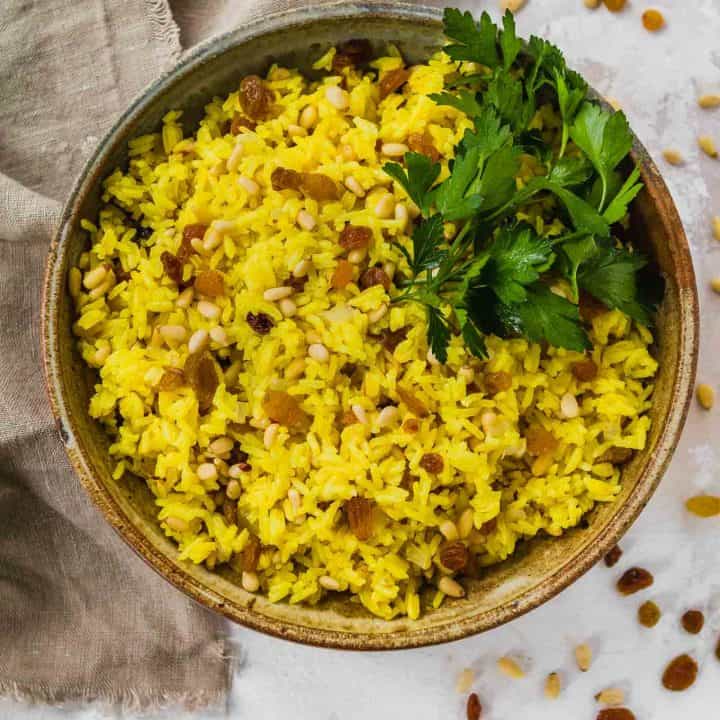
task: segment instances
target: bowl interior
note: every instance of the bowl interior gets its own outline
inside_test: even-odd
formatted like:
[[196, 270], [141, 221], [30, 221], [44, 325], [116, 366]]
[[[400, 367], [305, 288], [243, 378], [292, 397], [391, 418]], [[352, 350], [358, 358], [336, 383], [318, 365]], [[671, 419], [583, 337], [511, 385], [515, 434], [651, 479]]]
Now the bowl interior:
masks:
[[65, 209], [62, 225], [49, 256], [44, 315], [45, 356], [50, 393], [68, 453], [87, 491], [127, 542], [161, 574], [202, 603], [256, 629], [302, 642], [355, 649], [408, 647], [454, 639], [495, 626], [532, 608], [555, 594], [590, 567], [617, 541], [650, 497], [673, 450], [682, 425], [693, 380], [696, 350], [697, 302], [688, 246], [672, 201], [656, 169], [642, 147], [636, 143], [635, 156], [642, 166], [646, 187], [635, 206], [630, 233], [645, 245], [666, 281], [665, 296], [658, 315], [656, 351], [661, 363], [655, 393], [648, 447], [625, 468], [622, 494], [616, 503], [598, 507], [583, 525], [554, 540], [539, 538], [523, 544], [511, 559], [486, 571], [482, 579], [472, 582], [467, 598], [450, 602], [414, 621], [403, 619], [387, 622], [372, 617], [357, 604], [344, 599], [329, 600], [314, 608], [273, 603], [242, 590], [233, 571], [223, 567], [216, 574], [177, 559], [177, 549], [163, 534], [155, 520], [155, 505], [144, 482], [136, 478], [112, 480], [106, 433], [87, 415], [88, 399], [95, 378], [78, 356], [71, 331], [72, 305], [66, 290], [65, 274], [86, 247], [87, 237], [78, 224], [83, 217], [94, 218], [100, 205], [101, 180], [116, 167], [125, 165], [127, 140], [156, 128], [168, 109], [183, 109], [186, 130], [195, 125], [207, 100], [235, 89], [244, 74], [264, 71], [274, 60], [312, 74], [311, 64], [328, 46], [353, 37], [370, 38], [378, 51], [392, 41], [411, 63], [422, 60], [442, 42], [438, 12], [416, 6], [365, 7], [361, 4], [290, 13], [265, 18], [262, 23], [236, 30], [195, 51], [174, 71], [154, 84], [113, 128], [87, 166]]

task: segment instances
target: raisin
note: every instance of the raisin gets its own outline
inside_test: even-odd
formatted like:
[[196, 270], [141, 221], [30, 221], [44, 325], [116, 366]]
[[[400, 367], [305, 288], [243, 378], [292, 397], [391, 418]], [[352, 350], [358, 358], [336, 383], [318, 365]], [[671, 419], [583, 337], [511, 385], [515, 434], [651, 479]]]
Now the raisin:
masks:
[[340, 74], [345, 68], [350, 67], [354, 65], [352, 58], [348, 55], [343, 53], [337, 52], [334, 56], [332, 62], [332, 71], [337, 74]]
[[219, 272], [215, 270], [206, 270], [199, 272], [195, 279], [194, 286], [197, 292], [203, 295], [213, 298], [224, 295], [225, 291], [223, 275]]
[[466, 707], [466, 716], [467, 720], [479, 720], [482, 713], [482, 707], [477, 693], [471, 693], [468, 697]]
[[336, 183], [329, 177], [321, 173], [305, 173], [301, 173], [300, 184], [300, 190], [306, 195], [317, 201], [323, 201], [336, 200], [339, 195]]
[[209, 353], [205, 352], [200, 354], [190, 354], [185, 363], [184, 374], [196, 394], [200, 411], [205, 412], [212, 407], [214, 395], [219, 383], [218, 370], [216, 364]]
[[404, 420], [402, 427], [406, 432], [413, 434], [419, 431], [419, 423], [417, 419], [411, 417]]
[[354, 375], [358, 368], [358, 365], [354, 363], [345, 363], [340, 369], [340, 373], [348, 377]]
[[598, 371], [598, 367], [594, 361], [590, 358], [573, 363], [571, 369], [572, 373], [576, 379], [582, 382], [588, 382], [593, 380], [597, 375]]
[[299, 172], [281, 167], [276, 167], [271, 174], [271, 183], [274, 190], [279, 191], [289, 189], [298, 191], [300, 189], [302, 178]]
[[594, 318], [607, 312], [607, 307], [593, 296], [581, 290], [579, 300], [579, 313], [582, 319], [586, 322], [591, 322]]
[[237, 525], [237, 502], [227, 498], [222, 502], [222, 507], [223, 515], [225, 520], [228, 525]]
[[492, 518], [481, 525], [479, 532], [484, 535], [487, 535], [493, 532], [497, 529], [497, 518]]
[[671, 661], [666, 668], [662, 676], [662, 683], [665, 688], [672, 691], [683, 691], [692, 686], [695, 681], [698, 670], [697, 664], [693, 658], [686, 654], [682, 654]]
[[603, 708], [598, 714], [596, 720], [636, 720], [636, 716], [629, 709], [621, 707], [616, 707], [612, 708]]
[[269, 333], [273, 326], [273, 320], [266, 314], [261, 312], [256, 314], [248, 312], [246, 316], [246, 320], [252, 329], [259, 335], [265, 335]]
[[600, 456], [597, 458], [598, 462], [608, 462], [617, 465], [624, 465], [632, 459], [634, 452], [632, 449], [613, 446], [607, 450]]
[[379, 81], [380, 98], [383, 99], [400, 88], [407, 82], [410, 74], [408, 70], [403, 68], [399, 68], [386, 72]]
[[620, 578], [617, 583], [617, 588], [620, 593], [624, 595], [631, 595], [652, 585], [653, 583], [653, 576], [646, 570], [638, 567], [634, 567], [627, 570]]
[[250, 119], [236, 112], [233, 117], [230, 123], [229, 130], [230, 134], [234, 135], [238, 135], [243, 127], [253, 131], [257, 127], [257, 123]]
[[165, 370], [157, 386], [159, 391], [169, 391], [177, 389], [185, 385], [186, 381], [185, 374], [180, 368], [168, 367]]
[[394, 331], [387, 329], [383, 330], [381, 337], [382, 346], [390, 352], [394, 352], [398, 345], [406, 339], [409, 331], [409, 327], [403, 327]]
[[409, 410], [419, 417], [423, 418], [429, 416], [429, 411], [423, 402], [410, 392], [399, 387], [397, 389], [397, 393], [399, 397], [407, 406]]
[[183, 263], [173, 254], [165, 250], [160, 257], [166, 275], [177, 285], [181, 284], [183, 279]]
[[286, 286], [292, 287], [295, 293], [299, 293], [303, 291], [308, 279], [307, 275], [303, 275], [302, 277], [291, 276], [282, 284]]
[[349, 410], [343, 412], [341, 416], [340, 421], [343, 427], [346, 427], [357, 423], [358, 421], [357, 417], [353, 411]]
[[615, 546], [605, 555], [604, 559], [605, 565], [609, 568], [614, 566], [619, 560], [622, 556], [623, 552], [619, 546]]
[[418, 464], [429, 473], [434, 474], [438, 474], [443, 470], [444, 464], [443, 458], [437, 453], [425, 453]]
[[372, 47], [370, 41], [366, 39], [351, 39], [340, 44], [337, 49], [338, 53], [348, 57], [354, 65], [359, 65], [368, 62], [372, 56]]
[[250, 572], [254, 572], [257, 568], [261, 552], [261, 544], [257, 536], [251, 535], [247, 544], [243, 550], [243, 570]]
[[[188, 244], [194, 238], [202, 239], [209, 226], [202, 224], [191, 224], [186, 226], [183, 231], [183, 241], [187, 241]], [[180, 256], [180, 251], [178, 251], [178, 256]]]
[[385, 290], [389, 290], [391, 283], [389, 276], [385, 273], [383, 269], [379, 267], [373, 267], [366, 270], [361, 276], [359, 280], [359, 284], [362, 289], [367, 289], [370, 287], [377, 285], [382, 285]]
[[720, 496], [700, 495], [688, 499], [685, 504], [688, 511], [697, 516], [705, 518], [715, 516], [720, 514]]
[[652, 601], [645, 601], [638, 609], [638, 622], [643, 626], [649, 628], [654, 627], [659, 622], [661, 615], [660, 608]]
[[291, 395], [284, 391], [272, 390], [268, 390], [263, 403], [263, 408], [270, 419], [283, 425], [289, 428], [297, 427], [303, 424], [306, 420], [307, 416], [300, 406], [297, 400]]
[[250, 75], [242, 79], [240, 86], [240, 103], [247, 116], [254, 120], [260, 119], [267, 114], [273, 101], [274, 97], [273, 93], [261, 78], [255, 75]]
[[128, 271], [125, 271], [121, 264], [119, 260], [113, 261], [113, 272], [118, 283], [130, 280], [132, 274]]
[[553, 452], [557, 449], [559, 442], [551, 432], [539, 425], [529, 427], [525, 435], [527, 446], [527, 452], [533, 456], [539, 456], [543, 454]]
[[343, 289], [352, 281], [353, 277], [354, 268], [352, 264], [346, 260], [342, 259], [339, 260], [332, 277], [331, 282], [332, 287], [336, 289]]
[[495, 395], [501, 392], [509, 390], [512, 386], [512, 376], [510, 373], [503, 371], [491, 373], [486, 373], [484, 377], [485, 388], [490, 395]]
[[683, 614], [681, 620], [681, 624], [685, 631], [691, 634], [696, 634], [700, 633], [704, 625], [704, 616], [702, 612], [698, 610], [689, 610]]
[[139, 239], [148, 239], [154, 232], [152, 228], [141, 225], [136, 226], [136, 234]]
[[344, 250], [349, 251], [356, 249], [364, 249], [368, 247], [372, 238], [372, 231], [369, 227], [346, 224], [340, 234], [339, 243]]
[[448, 542], [443, 544], [440, 549], [439, 558], [443, 566], [449, 570], [456, 571], [464, 570], [468, 562], [468, 551], [464, 543], [459, 541]]
[[438, 162], [442, 156], [434, 145], [432, 135], [426, 130], [422, 133], [410, 133], [407, 139], [407, 143], [410, 150], [425, 155], [434, 162]]
[[345, 503], [344, 508], [347, 515], [349, 525], [353, 533], [358, 539], [363, 541], [369, 539], [372, 534], [373, 512], [374, 505], [372, 501], [361, 497], [353, 497]]
[[609, 11], [613, 12], [619, 12], [624, 9], [627, 0], [602, 0]]

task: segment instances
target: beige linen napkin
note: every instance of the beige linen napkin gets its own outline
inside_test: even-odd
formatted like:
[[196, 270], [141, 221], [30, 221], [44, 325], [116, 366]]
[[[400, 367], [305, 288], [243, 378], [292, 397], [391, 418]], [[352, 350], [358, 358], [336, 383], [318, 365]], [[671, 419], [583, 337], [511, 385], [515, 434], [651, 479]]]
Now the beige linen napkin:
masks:
[[42, 381], [38, 324], [41, 280], [49, 237], [60, 209], [55, 199], [62, 200], [88, 152], [135, 93], [176, 59], [180, 51], [177, 29], [164, 0], [47, 0], [31, 3], [22, 0], [0, 1], [0, 264], [0, 695], [57, 703], [98, 700], [128, 708], [155, 709], [164, 705], [196, 706], [224, 699], [229, 685], [229, 661], [226, 656], [222, 620], [199, 607], [155, 574], [123, 544], [89, 501], [69, 467], [56, 434]]

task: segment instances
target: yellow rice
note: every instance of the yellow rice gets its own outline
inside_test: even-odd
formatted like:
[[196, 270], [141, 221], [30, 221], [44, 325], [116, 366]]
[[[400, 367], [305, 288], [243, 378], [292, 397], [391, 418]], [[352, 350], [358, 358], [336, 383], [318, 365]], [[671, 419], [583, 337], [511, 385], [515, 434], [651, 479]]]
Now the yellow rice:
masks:
[[[332, 289], [330, 279], [342, 252], [337, 239], [345, 223], [368, 226], [374, 232], [367, 263], [393, 263], [400, 271], [407, 266], [392, 241], [410, 245], [403, 217], [380, 219], [373, 211], [380, 192], [391, 191], [395, 201], [413, 210], [402, 189], [387, 178], [376, 142], [405, 142], [409, 133], [427, 130], [446, 159], [471, 123], [462, 113], [428, 99], [459, 66], [441, 53], [414, 69], [404, 89], [380, 100], [375, 76], [403, 64], [396, 52], [374, 62], [374, 72], [345, 71], [350, 107], [341, 112], [327, 100], [325, 90], [341, 80], [332, 74], [312, 84], [295, 71], [273, 66], [266, 78], [276, 97], [272, 118], [237, 137], [226, 133], [226, 123], [240, 108], [238, 91], [210, 103], [195, 135], [186, 135], [180, 111], [166, 114], [161, 132], [132, 140], [128, 172], [117, 170], [104, 182], [104, 207], [95, 223], [84, 221], [91, 245], [78, 264], [84, 273], [114, 261], [132, 276], [95, 293], [76, 290], [78, 344], [85, 361], [100, 371], [89, 413], [107, 425], [118, 478], [128, 471], [142, 475], [155, 495], [161, 526], [179, 545], [180, 559], [213, 567], [224, 562], [242, 570], [242, 551], [253, 533], [263, 544], [257, 572], [261, 591], [273, 601], [316, 603], [333, 588], [352, 593], [370, 612], [387, 619], [404, 613], [412, 618], [442, 602], [439, 526], [471, 508], [473, 528], [465, 541], [483, 566], [511, 556], [520, 540], [542, 533], [555, 536], [576, 525], [597, 502], [611, 502], [620, 490], [621, 469], [598, 459], [611, 447], [644, 448], [656, 361], [650, 356], [651, 333], [615, 310], [592, 320], [592, 358], [600, 370], [594, 381], [579, 383], [570, 368], [582, 355], [514, 339], [488, 338], [490, 359], [482, 363], [468, 354], [460, 338], [452, 338], [446, 367], [429, 362], [424, 309], [413, 303], [392, 305], [383, 287]], [[178, 289], [164, 274], [161, 252], [177, 252], [185, 225], [227, 220], [220, 245], [207, 256], [193, 255], [191, 264], [223, 272], [227, 295], [217, 299], [221, 318], [209, 321], [197, 311], [197, 297], [188, 308], [177, 307]], [[193, 389], [157, 392], [165, 367], [184, 367], [188, 342], [162, 342], [152, 330], [160, 325], [181, 325], [190, 333], [220, 325], [229, 337], [225, 348], [212, 341], [209, 348], [223, 363], [224, 375], [210, 411], [201, 416]], [[238, 524], [228, 524], [214, 498], [228, 482], [226, 464], [218, 460], [219, 479], [200, 481], [197, 465], [211, 460], [208, 444], [226, 435], [247, 453], [252, 469], [239, 479]], [[268, 450], [264, 441], [266, 390], [280, 388], [295, 396], [313, 421], [307, 435], [298, 436], [282, 426]], [[269, 174], [277, 167], [328, 174], [343, 191], [338, 201], [319, 203], [296, 193], [272, 191]], [[304, 258], [312, 263], [305, 289], [293, 296], [298, 312], [287, 319], [262, 293], [281, 284]], [[377, 509], [372, 537], [362, 542], [348, 528], [342, 504], [356, 494], [373, 500]], [[561, 442], [547, 467], [533, 470], [522, 436], [527, 426], [540, 424]], [[399, 383], [432, 409], [413, 434], [401, 425], [412, 414], [396, 393]], [[512, 389], [491, 396], [483, 391], [483, 374], [499, 370], [512, 374]], [[317, 107], [319, 120], [306, 136], [289, 137], [288, 131], [308, 104]], [[256, 335], [245, 320], [247, 312], [268, 314], [275, 324], [269, 335]], [[392, 355], [382, 348], [379, 332], [411, 327]], [[388, 397], [399, 408], [399, 421], [379, 428], [379, 403]], [[418, 464], [427, 451], [441, 454], [445, 465], [439, 476], [431, 475]], [[560, 398], [568, 393], [576, 397], [581, 413], [570, 420], [560, 414]], [[366, 422], [343, 427], [338, 419], [355, 405], [365, 410]], [[321, 342], [330, 353], [326, 364], [308, 357], [308, 344]], [[143, 241], [119, 205], [155, 232]], [[533, 124], [550, 132], [557, 119], [543, 107]], [[365, 373], [358, 387], [339, 371], [349, 362]], [[309, 232], [296, 223], [299, 210], [307, 210], [318, 224]], [[525, 218], [546, 234], [560, 232], [558, 220], [547, 228], [539, 215]], [[246, 143], [236, 169], [228, 172], [226, 164], [238, 142]], [[286, 379], [288, 366], [299, 358], [306, 360], [300, 376]], [[240, 176], [253, 179], [261, 190], [255, 197], [237, 182]], [[361, 199], [342, 184], [353, 176], [367, 193]], [[534, 160], [527, 156], [518, 183], [534, 172]], [[385, 303], [390, 310], [371, 326], [369, 317]], [[332, 52], [317, 63], [328, 69]], [[408, 468], [412, 484], [402, 482]]]

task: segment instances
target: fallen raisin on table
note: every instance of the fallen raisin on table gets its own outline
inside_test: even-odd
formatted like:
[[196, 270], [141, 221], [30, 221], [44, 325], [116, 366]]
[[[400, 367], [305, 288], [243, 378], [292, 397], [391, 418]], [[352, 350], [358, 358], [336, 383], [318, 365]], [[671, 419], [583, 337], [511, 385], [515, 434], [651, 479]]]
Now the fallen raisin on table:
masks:
[[662, 676], [662, 683], [665, 688], [672, 691], [684, 691], [693, 685], [697, 676], [698, 668], [696, 661], [687, 654], [682, 654], [671, 661], [666, 668]]
[[256, 536], [251, 535], [249, 540], [243, 551], [243, 571], [254, 572], [257, 568], [262, 548], [259, 540]]
[[629, 709], [620, 707], [618, 708], [606, 708], [599, 711], [596, 720], [636, 720], [636, 716]]
[[167, 251], [163, 251], [160, 258], [166, 275], [178, 286], [183, 280], [183, 263], [173, 254]]
[[685, 631], [691, 634], [696, 634], [700, 633], [704, 625], [704, 616], [702, 612], [698, 610], [689, 610], [683, 614], [681, 620], [681, 624]]
[[485, 373], [484, 380], [485, 388], [490, 395], [495, 395], [501, 392], [509, 390], [512, 386], [512, 376], [510, 373], [503, 371], [491, 373]]
[[530, 455], [537, 456], [553, 452], [557, 449], [559, 442], [551, 432], [539, 425], [535, 425], [527, 429], [525, 436], [527, 445], [526, 446], [527, 451]]
[[298, 191], [300, 189], [302, 178], [299, 172], [281, 167], [276, 167], [271, 174], [271, 185], [274, 190], [279, 191], [289, 189]]
[[646, 570], [638, 567], [634, 567], [627, 570], [620, 578], [617, 583], [617, 588], [620, 593], [624, 595], [631, 595], [652, 585], [654, 580], [652, 574]]
[[273, 326], [273, 321], [269, 316], [262, 312], [255, 314], [249, 311], [246, 316], [246, 320], [250, 326], [257, 334], [264, 335], [269, 333]]
[[379, 267], [371, 267], [362, 274], [359, 280], [359, 284], [362, 289], [367, 289], [370, 287], [377, 285], [382, 285], [385, 290], [389, 290], [391, 283], [389, 276], [385, 273], [383, 269]]
[[602, 0], [609, 11], [614, 12], [619, 12], [624, 9], [626, 4], [627, 0]]
[[458, 540], [446, 543], [441, 546], [439, 554], [440, 561], [443, 566], [449, 570], [456, 571], [462, 570], [467, 566], [468, 560], [468, 551], [463, 542]]
[[236, 112], [231, 120], [229, 130], [230, 134], [234, 135], [238, 135], [243, 127], [253, 131], [257, 127], [257, 123], [250, 119]]
[[301, 426], [306, 421], [307, 417], [306, 413], [300, 406], [296, 398], [286, 392], [277, 390], [268, 390], [263, 401], [263, 408], [268, 417], [273, 421], [289, 428], [293, 428]]
[[472, 693], [468, 696], [466, 708], [466, 716], [467, 720], [479, 720], [482, 713], [482, 707], [477, 693]]
[[274, 99], [274, 94], [261, 78], [256, 75], [250, 75], [242, 79], [240, 86], [240, 103], [244, 111], [248, 117], [254, 120], [260, 119], [267, 114]]
[[638, 620], [641, 625], [648, 628], [654, 627], [658, 622], [660, 620], [661, 614], [660, 608], [652, 601], [645, 601], [638, 609]]
[[571, 367], [572, 373], [576, 379], [582, 382], [588, 382], [592, 380], [597, 376], [598, 370], [598, 365], [590, 358], [573, 363]]
[[442, 156], [434, 145], [432, 135], [426, 130], [422, 133], [410, 133], [407, 139], [407, 143], [410, 150], [424, 155], [432, 160], [432, 162], [438, 162]]
[[688, 499], [685, 504], [688, 511], [697, 516], [705, 518], [715, 516], [720, 514], [720, 497], [708, 495], [700, 495]]
[[619, 546], [615, 546], [605, 555], [604, 559], [605, 565], [609, 568], [614, 566], [618, 562], [621, 557], [623, 552]]
[[195, 279], [194, 286], [198, 293], [213, 298], [224, 295], [225, 291], [223, 274], [215, 270], [205, 270], [198, 273]]
[[383, 99], [400, 88], [407, 82], [410, 74], [408, 70], [403, 68], [399, 68], [389, 71], [384, 74], [379, 82], [380, 97]]
[[370, 538], [372, 534], [373, 512], [374, 505], [372, 501], [366, 498], [358, 497], [352, 497], [344, 505], [344, 507], [350, 527], [354, 535], [360, 540], [364, 541]]
[[434, 474], [440, 473], [444, 467], [444, 462], [442, 457], [437, 453], [425, 453], [418, 464], [429, 473]]
[[323, 201], [336, 200], [339, 195], [336, 183], [329, 177], [321, 173], [312, 173], [302, 172], [300, 178], [300, 190], [306, 195], [318, 201]]
[[345, 250], [350, 251], [356, 249], [363, 249], [368, 247], [372, 238], [372, 231], [369, 227], [346, 224], [339, 236], [339, 244]]

